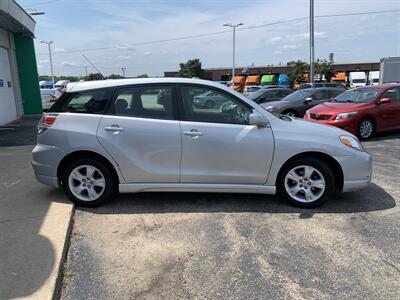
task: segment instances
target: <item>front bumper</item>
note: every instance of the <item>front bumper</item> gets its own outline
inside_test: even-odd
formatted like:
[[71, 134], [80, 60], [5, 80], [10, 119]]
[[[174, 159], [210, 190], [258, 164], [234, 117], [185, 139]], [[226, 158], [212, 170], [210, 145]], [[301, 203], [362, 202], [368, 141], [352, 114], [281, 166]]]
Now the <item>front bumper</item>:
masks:
[[307, 116], [307, 113], [304, 118], [304, 119], [321, 124], [329, 125], [337, 127], [347, 131], [355, 135], [357, 135], [358, 132], [356, 122], [351, 118], [344, 119], [338, 120], [319, 120], [313, 119]]

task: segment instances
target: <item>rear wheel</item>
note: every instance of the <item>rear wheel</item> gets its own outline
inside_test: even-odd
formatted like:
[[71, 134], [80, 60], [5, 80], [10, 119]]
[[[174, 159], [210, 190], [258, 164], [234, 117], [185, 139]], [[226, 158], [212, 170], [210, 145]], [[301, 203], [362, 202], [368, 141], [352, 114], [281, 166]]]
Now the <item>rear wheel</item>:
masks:
[[109, 199], [113, 196], [116, 185], [112, 174], [108, 168], [102, 163], [96, 160], [90, 159], [79, 159], [69, 164], [65, 170], [62, 179], [64, 189], [71, 200], [78, 205], [83, 206], [95, 206], [100, 204]]
[[361, 121], [358, 127], [358, 136], [362, 139], [368, 139], [372, 137], [375, 131], [375, 128], [374, 123], [371, 119], [367, 118], [366, 118], [362, 120]]
[[279, 176], [277, 185], [279, 193], [285, 197], [292, 205], [305, 208], [313, 208], [319, 206], [327, 200], [331, 194], [334, 188], [334, 177], [332, 171], [326, 163], [320, 160], [312, 158], [302, 158], [294, 161], [285, 166]]

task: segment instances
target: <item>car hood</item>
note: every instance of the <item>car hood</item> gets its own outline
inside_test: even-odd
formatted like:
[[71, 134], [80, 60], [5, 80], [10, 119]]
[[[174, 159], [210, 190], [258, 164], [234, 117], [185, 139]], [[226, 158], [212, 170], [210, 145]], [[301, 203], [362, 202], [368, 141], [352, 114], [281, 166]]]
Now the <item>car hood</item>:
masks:
[[347, 112], [356, 111], [360, 110], [367, 106], [368, 106], [369, 103], [351, 103], [325, 102], [314, 107], [309, 110], [310, 113], [327, 114], [335, 114], [343, 112]]

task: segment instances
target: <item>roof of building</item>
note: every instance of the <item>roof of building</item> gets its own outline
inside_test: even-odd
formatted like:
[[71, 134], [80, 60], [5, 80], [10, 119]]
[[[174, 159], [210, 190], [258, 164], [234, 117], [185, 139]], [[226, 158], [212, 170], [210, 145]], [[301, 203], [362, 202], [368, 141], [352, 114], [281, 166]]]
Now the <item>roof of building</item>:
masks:
[[18, 32], [27, 34], [33, 36], [36, 23], [34, 19], [19, 5], [13, 0], [0, 0], [0, 27], [12, 32]]

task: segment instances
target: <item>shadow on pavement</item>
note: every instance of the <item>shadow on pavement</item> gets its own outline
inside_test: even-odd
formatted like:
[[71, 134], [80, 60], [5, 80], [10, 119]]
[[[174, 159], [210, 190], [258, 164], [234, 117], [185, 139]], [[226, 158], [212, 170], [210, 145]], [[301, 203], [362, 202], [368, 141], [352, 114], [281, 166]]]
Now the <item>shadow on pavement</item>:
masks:
[[199, 193], [144, 193], [119, 195], [112, 201], [96, 208], [78, 208], [76, 209], [99, 214], [138, 214], [161, 213], [212, 213], [216, 212], [231, 213], [253, 212], [256, 213], [299, 213], [301, 218], [307, 218], [319, 213], [352, 213], [378, 211], [389, 209], [395, 207], [396, 203], [392, 196], [375, 184], [371, 184], [368, 188], [362, 191], [344, 194], [338, 193], [334, 194], [333, 198], [322, 206], [315, 209], [302, 209], [290, 206], [287, 202], [277, 196], [246, 194], [221, 194]]
[[32, 145], [36, 145], [36, 137], [37, 125], [39, 120], [41, 116], [32, 116], [28, 118], [23, 118], [2, 126], [0, 126], [0, 146], [9, 146]]

